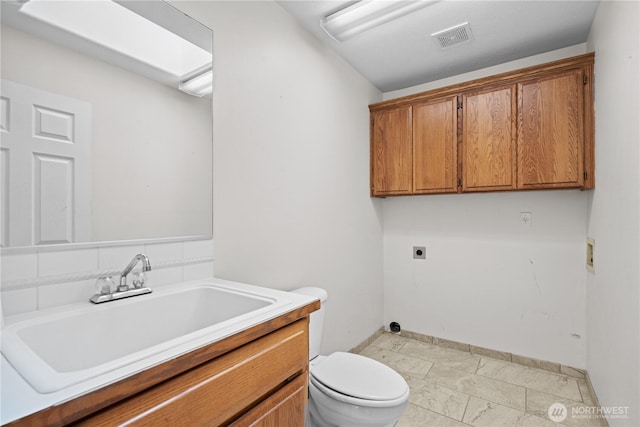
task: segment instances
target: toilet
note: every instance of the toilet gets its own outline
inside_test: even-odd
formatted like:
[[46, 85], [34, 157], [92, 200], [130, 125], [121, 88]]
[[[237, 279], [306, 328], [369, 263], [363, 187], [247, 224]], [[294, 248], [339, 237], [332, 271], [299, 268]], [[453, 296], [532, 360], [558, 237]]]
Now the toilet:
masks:
[[360, 355], [343, 352], [336, 352], [326, 356], [319, 355], [323, 332], [325, 307], [328, 295], [324, 289], [312, 287], [304, 287], [291, 292], [320, 298], [322, 308], [310, 315], [309, 336], [309, 415], [310, 427], [392, 427], [397, 423], [408, 403], [410, 388], [402, 376], [389, 367], [377, 361]]

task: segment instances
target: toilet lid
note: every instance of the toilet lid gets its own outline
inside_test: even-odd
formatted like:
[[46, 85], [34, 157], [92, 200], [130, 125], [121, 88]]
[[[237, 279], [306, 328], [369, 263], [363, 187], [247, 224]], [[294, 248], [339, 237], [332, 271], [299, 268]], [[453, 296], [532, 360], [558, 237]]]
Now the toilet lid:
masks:
[[407, 393], [408, 385], [402, 376], [384, 364], [369, 358], [355, 354], [342, 352], [335, 352], [320, 363], [314, 366], [310, 373], [313, 378], [328, 387], [342, 394], [362, 399], [382, 401], [398, 399]]

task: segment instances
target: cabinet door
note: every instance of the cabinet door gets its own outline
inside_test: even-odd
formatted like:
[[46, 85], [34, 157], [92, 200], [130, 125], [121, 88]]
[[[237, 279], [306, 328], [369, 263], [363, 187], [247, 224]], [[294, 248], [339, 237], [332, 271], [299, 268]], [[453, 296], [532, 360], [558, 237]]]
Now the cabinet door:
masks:
[[411, 106], [388, 110], [378, 111], [371, 113], [371, 194], [375, 196], [410, 194], [412, 190], [412, 133]]
[[518, 83], [518, 188], [546, 188], [581, 187], [584, 182], [584, 176], [583, 79], [583, 71], [579, 69], [561, 74]]
[[479, 191], [511, 190], [516, 188], [516, 94], [515, 85], [470, 93], [463, 95], [462, 166], [462, 186], [464, 192]]
[[457, 192], [457, 96], [452, 96], [447, 98], [431, 101], [413, 106], [413, 193], [436, 193]]
[[230, 425], [230, 427], [263, 427], [304, 426], [306, 417], [308, 389], [307, 384], [307, 372], [297, 377], [289, 383]]

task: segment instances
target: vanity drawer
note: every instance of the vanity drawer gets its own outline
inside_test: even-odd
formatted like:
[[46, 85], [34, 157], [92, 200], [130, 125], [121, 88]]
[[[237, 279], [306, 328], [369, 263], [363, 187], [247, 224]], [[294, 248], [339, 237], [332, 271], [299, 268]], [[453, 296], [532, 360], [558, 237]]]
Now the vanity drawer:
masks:
[[300, 375], [288, 383], [274, 394], [270, 396], [233, 423], [230, 427], [263, 427], [304, 426], [305, 422], [307, 399], [308, 394], [307, 379], [307, 375]]
[[305, 318], [251, 342], [235, 350], [177, 376], [82, 421], [79, 425], [153, 425], [190, 426], [201, 425], [214, 426], [228, 424], [257, 405], [286, 384], [287, 380], [303, 374], [306, 381], [308, 367], [308, 319]]

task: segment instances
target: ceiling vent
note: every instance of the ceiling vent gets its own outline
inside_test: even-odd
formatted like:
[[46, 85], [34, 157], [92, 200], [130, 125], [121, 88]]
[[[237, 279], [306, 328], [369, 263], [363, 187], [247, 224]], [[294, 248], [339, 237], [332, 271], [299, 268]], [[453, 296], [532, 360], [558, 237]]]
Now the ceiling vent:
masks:
[[468, 22], [463, 23], [431, 34], [431, 36], [443, 50], [451, 47], [471, 41], [473, 38], [470, 26]]

